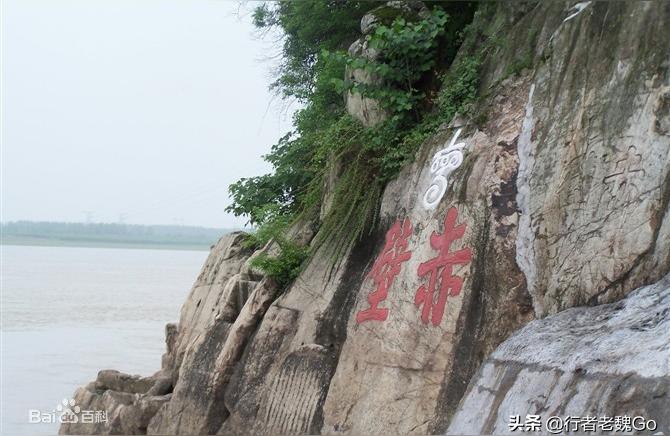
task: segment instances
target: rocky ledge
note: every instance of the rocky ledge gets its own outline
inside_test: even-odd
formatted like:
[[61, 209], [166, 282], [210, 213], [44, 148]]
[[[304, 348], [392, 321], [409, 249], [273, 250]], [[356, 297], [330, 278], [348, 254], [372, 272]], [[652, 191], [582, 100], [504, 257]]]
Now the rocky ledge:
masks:
[[[379, 225], [345, 252], [333, 257], [333, 247], [312, 243], [319, 222], [296, 222], [291, 237], [313, 248], [298, 278], [283, 290], [251, 267], [250, 258], [277, 248], [271, 244], [256, 251], [245, 247], [243, 233], [227, 235], [216, 244], [181, 311], [179, 323], [167, 327], [167, 351], [158, 374], [146, 379], [104, 371], [96, 381], [77, 391], [75, 400], [86, 409], [107, 410], [110, 422], [96, 427], [85, 423], [63, 425], [61, 433], [238, 434], [386, 434], [505, 433], [510, 415], [640, 415], [656, 421], [659, 431], [670, 433], [669, 381], [670, 147], [670, 2], [500, 2], [487, 22], [474, 24], [507, 40], [488, 55], [482, 64], [480, 114], [475, 120], [458, 117], [438, 127], [409, 164], [385, 187], [378, 212]], [[385, 117], [374, 101], [358, 100], [347, 105], [353, 116], [370, 125]], [[327, 179], [321, 217], [337, 206], [328, 191], [347, 161], [340, 161]], [[348, 71], [350, 81], [374, 82], [375, 78]], [[520, 59], [529, 60], [527, 69], [509, 75]], [[363, 19], [362, 34], [375, 25], [374, 15]], [[367, 50], [363, 36], [351, 49]]]

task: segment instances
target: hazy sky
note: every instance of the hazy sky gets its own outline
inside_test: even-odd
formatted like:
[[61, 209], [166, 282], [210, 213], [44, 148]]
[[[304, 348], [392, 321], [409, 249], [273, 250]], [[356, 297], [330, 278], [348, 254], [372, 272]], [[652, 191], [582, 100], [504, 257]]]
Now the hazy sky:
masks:
[[242, 225], [245, 221], [225, 213], [228, 185], [239, 178], [264, 173], [270, 168], [260, 157], [289, 129], [290, 119], [267, 89], [272, 65], [265, 59], [276, 51], [269, 41], [257, 39], [248, 13], [252, 6], [234, 1], [152, 0], [3, 0], [2, 23], [3, 112], [2, 117], [2, 220], [84, 221], [88, 215], [94, 221], [148, 224], [179, 224], [225, 227]]

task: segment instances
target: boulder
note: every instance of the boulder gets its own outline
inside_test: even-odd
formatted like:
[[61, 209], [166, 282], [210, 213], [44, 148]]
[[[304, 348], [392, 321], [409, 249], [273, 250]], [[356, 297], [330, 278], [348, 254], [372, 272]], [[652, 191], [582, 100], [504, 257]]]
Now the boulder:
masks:
[[483, 365], [471, 383], [449, 426], [448, 434], [512, 434], [510, 416], [520, 416], [523, 424], [529, 415], [541, 416], [543, 423], [543, 433], [548, 433], [546, 425], [552, 416], [598, 417], [639, 416], [657, 423], [653, 430], [667, 434], [670, 429], [670, 314], [670, 273], [656, 284], [640, 288], [621, 301], [594, 307], [572, 308], [540, 320], [533, 321], [499, 346]]
[[[145, 434], [150, 420], [154, 416], [158, 409], [170, 399], [170, 395], [156, 396], [110, 390], [111, 389], [100, 390], [96, 388], [97, 383], [93, 383], [77, 390], [73, 398], [82, 412], [75, 414], [74, 422], [67, 422], [62, 424], [59, 430], [59, 434], [125, 434], [129, 435], [140, 434]], [[104, 419], [89, 419], [85, 416], [83, 411], [104, 414]]]
[[[587, 2], [579, 7], [562, 2], [542, 2], [522, 8], [499, 6], [488, 33], [502, 34], [511, 42], [492, 48], [482, 68], [484, 92], [476, 120], [460, 117], [440, 126], [383, 192], [376, 227], [336, 258], [328, 243], [316, 245], [297, 280], [281, 291], [249, 266], [250, 257], [277, 251], [272, 242], [254, 254], [243, 245], [244, 234], [230, 234], [217, 243], [182, 309], [178, 326], [166, 328], [167, 352], [153, 386], [142, 394], [108, 389], [108, 384], [131, 391], [111, 375], [101, 391], [94, 384], [77, 392], [81, 399], [104, 409], [115, 419], [108, 428], [63, 427], [60, 431], [100, 433], [139, 428], [156, 408], [145, 429], [151, 434], [438, 434], [451, 432], [505, 432], [505, 414], [533, 412], [538, 406], [574, 413], [645, 413], [667, 429], [667, 276], [670, 270], [670, 147], [668, 109], [670, 34], [670, 2]], [[375, 102], [347, 100], [352, 114], [371, 126], [384, 117]], [[291, 235], [307, 245], [315, 233], [311, 223], [299, 223]], [[510, 74], [517, 60], [528, 55], [530, 68]], [[352, 50], [375, 57], [360, 39]], [[326, 194], [324, 212], [339, 207]], [[485, 413], [486, 420], [475, 422], [474, 413]], [[165, 376], [175, 388], [169, 394]]]
[[136, 375], [130, 375], [114, 370], [101, 370], [98, 374], [95, 384], [95, 388], [98, 390], [111, 390], [128, 393], [138, 393], [142, 394], [147, 392], [154, 384], [156, 380], [150, 377], [143, 377]]
[[[389, 118], [389, 113], [384, 109], [379, 101], [373, 98], [365, 96], [357, 92], [347, 91], [345, 98], [346, 102], [346, 108], [348, 113], [367, 127], [371, 127], [384, 121]], [[374, 86], [379, 86], [384, 82], [381, 78], [364, 69], [355, 69], [347, 67], [345, 73], [346, 82], [353, 84], [362, 84]], [[350, 56], [363, 58], [374, 62], [380, 54], [374, 48], [370, 47], [365, 39], [359, 39], [350, 46], [348, 51]]]

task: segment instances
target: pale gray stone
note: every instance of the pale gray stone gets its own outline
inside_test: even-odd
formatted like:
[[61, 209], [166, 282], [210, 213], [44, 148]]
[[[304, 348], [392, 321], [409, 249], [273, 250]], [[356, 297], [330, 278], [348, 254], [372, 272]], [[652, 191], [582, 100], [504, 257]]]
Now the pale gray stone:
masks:
[[[377, 226], [338, 258], [327, 243], [316, 248], [298, 278], [280, 293], [249, 264], [255, 256], [279, 252], [273, 241], [255, 252], [244, 245], [245, 234], [229, 234], [215, 245], [181, 311], [179, 324], [166, 327], [167, 354], [147, 393], [125, 393], [107, 386], [143, 392], [106, 382], [102, 391], [92, 384], [77, 391], [77, 399], [108, 411], [114, 420], [105, 428], [62, 427], [62, 432], [117, 433], [134, 428], [156, 434], [268, 434], [285, 433], [416, 434], [455, 432], [506, 432], [508, 414], [536, 413], [539, 407], [570, 414], [643, 413], [668, 427], [667, 277], [670, 267], [670, 182], [669, 101], [670, 6], [661, 2], [594, 2], [566, 22], [572, 3], [544, 2], [516, 7], [500, 4], [491, 25], [509, 41], [489, 53], [482, 68], [482, 98], [476, 123], [463, 115], [437, 129], [383, 192]], [[445, 215], [453, 208], [465, 229], [462, 237], [452, 242], [451, 250], [471, 249], [471, 261], [451, 271], [464, 281], [459, 293], [448, 297], [441, 321], [424, 323], [414, 295], [427, 280], [418, 276], [418, 266], [437, 255], [430, 238], [443, 232]], [[393, 223], [407, 219], [413, 224], [407, 247], [412, 257], [404, 263], [380, 306], [389, 310], [386, 320], [357, 322], [356, 314], [367, 308], [376, 285], [370, 273]], [[435, 209], [425, 210], [421, 199], [431, 183], [431, 159], [462, 127], [463, 163], [449, 174], [448, 187]], [[348, 99], [350, 113], [369, 126], [385, 117], [377, 102]], [[302, 221], [289, 231], [292, 238], [307, 246], [319, 223]], [[332, 194], [339, 172], [335, 167], [326, 182], [321, 219], [336, 206]], [[507, 75], [515, 61], [528, 54], [533, 65], [521, 74]], [[351, 50], [373, 59], [378, 55], [360, 39]], [[350, 80], [377, 80], [349, 71]]]
[[510, 415], [540, 415], [545, 421], [551, 416], [642, 416], [656, 421], [659, 431], [667, 433], [670, 429], [670, 325], [670, 273], [656, 284], [638, 289], [619, 302], [593, 307], [572, 308], [540, 320], [533, 321], [498, 347], [473, 380], [450, 424], [447, 434], [510, 434]]

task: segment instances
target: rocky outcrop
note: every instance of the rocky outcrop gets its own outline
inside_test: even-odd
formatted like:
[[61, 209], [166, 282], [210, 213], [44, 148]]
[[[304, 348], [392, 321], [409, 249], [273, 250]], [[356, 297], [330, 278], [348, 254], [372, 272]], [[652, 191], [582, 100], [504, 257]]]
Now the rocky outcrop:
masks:
[[[153, 383], [109, 373], [77, 393], [79, 399], [110, 411], [119, 424], [111, 428], [63, 427], [65, 432], [110, 432], [121, 427], [156, 434], [292, 434], [321, 433], [410, 434], [506, 431], [505, 414], [542, 413], [645, 413], [667, 428], [668, 357], [667, 338], [667, 275], [670, 271], [670, 167], [669, 104], [670, 2], [542, 2], [511, 7], [501, 5], [492, 22], [506, 39], [485, 61], [480, 116], [475, 121], [458, 117], [439, 128], [382, 194], [378, 227], [336, 260], [327, 244], [316, 247], [302, 273], [287, 289], [281, 290], [249, 268], [250, 250], [243, 247], [241, 234], [226, 236], [214, 249], [182, 310], [179, 325], [169, 325], [163, 367]], [[314, 235], [309, 222], [294, 227], [292, 235], [306, 245]], [[376, 118], [361, 114], [366, 110], [349, 105], [350, 112], [370, 126]], [[645, 344], [616, 349], [616, 340]], [[529, 67], [520, 72], [512, 68], [521, 57]], [[324, 210], [341, 207], [326, 195]], [[363, 29], [374, 28], [374, 18], [364, 18]], [[483, 422], [475, 421], [473, 413], [489, 417]]]
[[461, 403], [449, 427], [448, 434], [500, 434], [513, 433], [509, 417], [519, 415], [523, 424], [528, 415], [544, 415], [543, 433], [549, 433], [546, 426], [550, 417], [583, 416], [604, 417], [627, 416], [632, 418], [638, 416], [656, 422], [653, 430], [667, 433], [670, 429], [670, 314], [670, 274], [656, 284], [640, 288], [619, 302], [593, 307], [572, 308], [541, 320], [533, 321], [502, 344], [482, 366]]
[[[82, 410], [106, 411], [108, 420], [99, 422], [85, 422], [80, 417], [74, 422], [62, 424], [60, 434], [146, 434], [150, 421], [162, 410], [173, 404], [178, 404], [185, 390], [191, 393], [200, 391], [202, 386], [196, 379], [203, 367], [207, 370], [207, 362], [202, 360], [202, 355], [216, 348], [217, 341], [222, 337], [215, 334], [224, 325], [229, 326], [237, 317], [252, 290], [262, 277], [245, 265], [253, 250], [244, 247], [245, 234], [238, 232], [223, 236], [212, 249], [186, 301], [182, 307], [179, 324], [167, 324], [166, 329], [166, 353], [163, 357], [161, 370], [152, 376], [143, 378], [109, 370], [100, 371], [96, 380], [75, 392], [74, 399]], [[158, 419], [154, 419], [153, 426], [157, 426]]]
[[227, 415], [226, 410], [221, 407], [224, 396], [224, 390], [227, 386], [232, 372], [239, 361], [247, 341], [261, 318], [274, 298], [278, 289], [276, 284], [268, 279], [264, 279], [254, 289], [233, 322], [223, 317], [217, 317], [207, 330], [202, 339], [194, 342], [191, 353], [185, 358], [175, 390], [169, 403], [165, 405], [153, 419], [148, 429], [150, 434], [212, 434], [220, 427]]
[[243, 306], [249, 294], [261, 277], [245, 265], [253, 250], [244, 247], [245, 233], [238, 232], [223, 236], [212, 249], [186, 301], [182, 307], [178, 326], [174, 327], [168, 326], [166, 333], [168, 351], [163, 360], [163, 368], [176, 376], [186, 352], [210, 327], [217, 318], [232, 322]]
[[[370, 127], [380, 123], [388, 118], [388, 114], [381, 104], [378, 100], [349, 90], [346, 94], [346, 104], [347, 110], [351, 115], [365, 126]], [[347, 68], [346, 78], [350, 83], [374, 86], [382, 83], [381, 78], [377, 77], [371, 73], [363, 69], [357, 69]], [[366, 41], [358, 40], [352, 44], [349, 50], [349, 55], [374, 61], [378, 54], [373, 48], [367, 46]]]
[[62, 424], [59, 434], [145, 434], [150, 421], [160, 408], [170, 400], [172, 387], [170, 379], [159, 375], [144, 378], [133, 376], [110, 370], [102, 370], [98, 375], [96, 381], [76, 391], [73, 398], [81, 410], [96, 411], [104, 411], [107, 419], [88, 419], [82, 415], [73, 414], [75, 419]]
[[[378, 60], [383, 54], [369, 44], [369, 37], [380, 24], [390, 25], [394, 18], [403, 16], [409, 19], [425, 17], [429, 10], [421, 1], [390, 1], [386, 4], [370, 11], [361, 18], [361, 38], [353, 42], [347, 51], [352, 57], [365, 59], [373, 62]], [[347, 111], [365, 126], [370, 127], [380, 123], [389, 117], [389, 113], [380, 101], [357, 92], [348, 91], [345, 98]], [[349, 85], [379, 86], [383, 84], [383, 79], [367, 69], [347, 67], [345, 74], [345, 78]]]
[[533, 73], [533, 85], [529, 97], [526, 122], [519, 141], [519, 207], [522, 211], [517, 248], [517, 259], [524, 272], [537, 314], [541, 316], [577, 305], [605, 303], [616, 300], [643, 284], [657, 281], [667, 269], [670, 252], [670, 218], [667, 214], [670, 197], [670, 137], [657, 127], [668, 117], [662, 109], [669, 95], [668, 68], [670, 45], [666, 23], [670, 16], [670, 6], [661, 2], [608, 4], [603, 1], [586, 4], [559, 22], [554, 14], [530, 14], [525, 24], [550, 37], [535, 48], [546, 58]]

